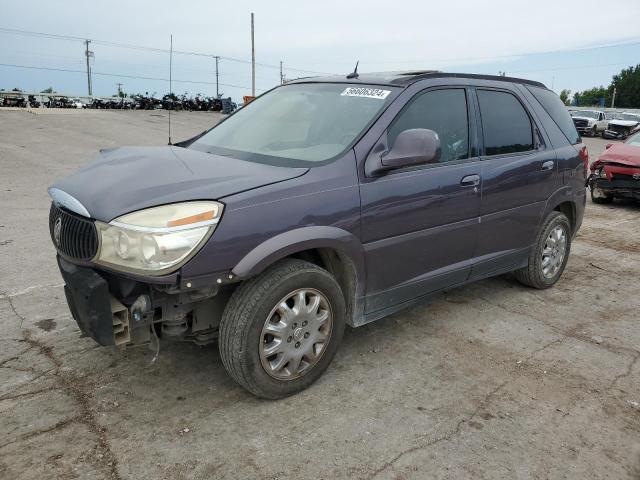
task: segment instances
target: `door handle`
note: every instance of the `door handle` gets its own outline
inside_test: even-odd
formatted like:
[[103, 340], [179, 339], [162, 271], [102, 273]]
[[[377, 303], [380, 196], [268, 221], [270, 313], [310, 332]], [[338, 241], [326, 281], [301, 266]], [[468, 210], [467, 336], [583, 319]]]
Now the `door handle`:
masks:
[[461, 187], [462, 186], [478, 186], [480, 182], [480, 175], [476, 174], [471, 174], [473, 175], [468, 175], [463, 177], [460, 182]]
[[550, 170], [552, 170], [554, 166], [554, 162], [553, 160], [549, 160], [544, 162], [541, 167], [541, 170], [545, 171]]

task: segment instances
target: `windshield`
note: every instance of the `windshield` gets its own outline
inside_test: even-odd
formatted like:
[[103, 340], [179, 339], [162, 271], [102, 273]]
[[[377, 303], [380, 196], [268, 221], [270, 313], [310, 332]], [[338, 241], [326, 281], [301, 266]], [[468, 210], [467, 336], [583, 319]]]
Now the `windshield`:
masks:
[[591, 118], [597, 119], [599, 115], [599, 112], [591, 111], [574, 111], [570, 112], [572, 116]]
[[401, 89], [395, 87], [322, 83], [304, 84], [292, 84], [277, 88], [255, 100], [224, 121], [193, 143], [190, 148], [216, 154], [232, 156], [240, 159], [285, 166], [309, 166], [311, 162], [322, 162], [343, 153], [377, 117]]

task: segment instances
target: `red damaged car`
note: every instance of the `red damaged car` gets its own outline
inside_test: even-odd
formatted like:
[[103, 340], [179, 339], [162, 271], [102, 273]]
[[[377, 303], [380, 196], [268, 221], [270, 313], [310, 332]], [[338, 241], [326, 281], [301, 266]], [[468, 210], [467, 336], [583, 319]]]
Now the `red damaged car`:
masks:
[[633, 198], [640, 201], [640, 133], [637, 133], [622, 143], [608, 144], [605, 151], [590, 167], [591, 173], [588, 182], [591, 192], [591, 197], [594, 203], [611, 203], [615, 197]]

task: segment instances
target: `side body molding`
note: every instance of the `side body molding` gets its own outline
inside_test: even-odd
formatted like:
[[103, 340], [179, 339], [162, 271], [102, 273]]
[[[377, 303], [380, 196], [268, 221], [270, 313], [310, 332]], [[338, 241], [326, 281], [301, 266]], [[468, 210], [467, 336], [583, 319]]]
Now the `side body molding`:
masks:
[[241, 279], [250, 277], [259, 273], [275, 262], [290, 255], [306, 250], [320, 248], [332, 248], [344, 255], [352, 262], [356, 276], [356, 287], [355, 292], [357, 297], [364, 297], [365, 274], [364, 253], [361, 243], [352, 233], [336, 227], [328, 226], [308, 226], [281, 233], [265, 241], [257, 246], [238, 262], [231, 272]]

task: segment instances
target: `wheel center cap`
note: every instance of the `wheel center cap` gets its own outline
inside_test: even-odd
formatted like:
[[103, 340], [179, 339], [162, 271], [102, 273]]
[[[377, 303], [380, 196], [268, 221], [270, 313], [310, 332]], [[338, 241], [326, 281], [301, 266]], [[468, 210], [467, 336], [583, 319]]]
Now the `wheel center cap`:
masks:
[[296, 340], [299, 341], [304, 337], [304, 333], [302, 329], [303, 328], [296, 328], [294, 331], [293, 335]]

